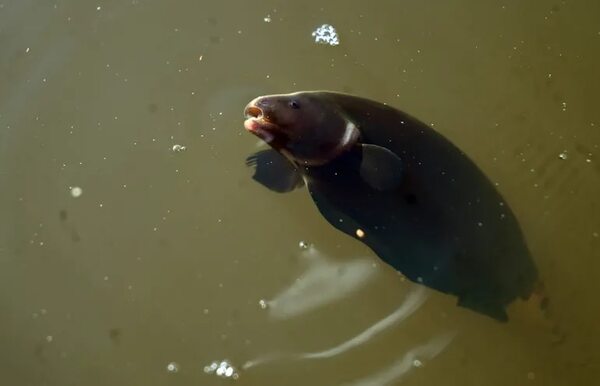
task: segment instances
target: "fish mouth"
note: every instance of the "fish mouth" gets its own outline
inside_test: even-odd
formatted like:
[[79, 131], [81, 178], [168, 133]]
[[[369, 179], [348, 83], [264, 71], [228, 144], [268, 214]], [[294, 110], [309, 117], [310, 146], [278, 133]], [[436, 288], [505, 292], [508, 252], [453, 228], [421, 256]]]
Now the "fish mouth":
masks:
[[244, 128], [248, 131], [257, 136], [269, 144], [275, 137], [274, 133], [279, 129], [277, 125], [270, 121], [262, 109], [253, 103], [251, 102], [245, 109], [244, 113], [246, 118], [244, 122]]

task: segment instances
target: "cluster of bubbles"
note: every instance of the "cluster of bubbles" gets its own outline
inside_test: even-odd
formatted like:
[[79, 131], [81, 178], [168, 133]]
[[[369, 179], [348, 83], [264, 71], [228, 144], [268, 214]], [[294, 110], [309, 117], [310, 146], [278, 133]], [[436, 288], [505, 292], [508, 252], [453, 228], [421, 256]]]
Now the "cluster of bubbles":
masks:
[[174, 146], [173, 144], [172, 151], [175, 152], [181, 152], [186, 150], [186, 146], [181, 145], [177, 144], [175, 144]]
[[568, 154], [566, 150], [562, 152], [557, 156], [562, 160], [566, 160], [568, 158]]
[[215, 361], [208, 365], [204, 367], [204, 372], [208, 374], [215, 374], [220, 377], [225, 378], [238, 379], [239, 375], [235, 368], [226, 360], [224, 360], [219, 362]]
[[319, 44], [326, 44], [332, 46], [339, 45], [340, 41], [337, 33], [335, 29], [332, 25], [327, 24], [323, 24], [323, 25], [319, 27], [314, 31], [313, 30], [312, 35], [315, 39], [315, 42]]

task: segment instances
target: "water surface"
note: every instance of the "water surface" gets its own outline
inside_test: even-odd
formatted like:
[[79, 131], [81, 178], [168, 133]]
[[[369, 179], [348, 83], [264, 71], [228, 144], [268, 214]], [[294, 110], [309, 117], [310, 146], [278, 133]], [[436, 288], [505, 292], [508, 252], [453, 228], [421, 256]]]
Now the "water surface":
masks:
[[[242, 385], [432, 384], [459, 385], [592, 385], [600, 379], [599, 282], [600, 205], [599, 126], [600, 4], [584, 0], [528, 4], [519, 1], [481, 2], [302, 1], [218, 2], [141, 0], [84, 2], [75, 1], [0, 0], [0, 359], [2, 384], [21, 385], [174, 385], [235, 383]], [[547, 319], [532, 305], [519, 302], [510, 307], [510, 323], [503, 324], [456, 306], [454, 298], [411, 284], [382, 263], [367, 248], [332, 228], [318, 213], [305, 190], [282, 195], [270, 192], [253, 182], [243, 160], [258, 147], [256, 138], [242, 131], [242, 107], [256, 95], [303, 89], [329, 89], [354, 93], [394, 105], [431, 124], [471, 156], [497, 186], [519, 219], [550, 299]], [[340, 36], [340, 46], [316, 45], [310, 33], [325, 22], [334, 25]], [[221, 379], [204, 371], [205, 365], [225, 359], [236, 367], [239, 379]], [[80, 197], [72, 197], [73, 186], [81, 189]], [[185, 151], [173, 152], [173, 145], [185, 146]], [[314, 246], [300, 249], [300, 240]]]

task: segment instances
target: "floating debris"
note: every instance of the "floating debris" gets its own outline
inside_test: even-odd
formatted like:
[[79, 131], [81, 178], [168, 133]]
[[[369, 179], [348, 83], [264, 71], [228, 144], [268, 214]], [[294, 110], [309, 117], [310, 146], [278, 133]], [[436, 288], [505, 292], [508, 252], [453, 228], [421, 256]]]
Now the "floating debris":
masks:
[[181, 145], [177, 144], [176, 144], [172, 146], [172, 151], [177, 152], [181, 152], [186, 150], [186, 146]]
[[312, 33], [313, 38], [314, 36], [316, 44], [326, 44], [331, 46], [335, 46], [339, 45], [339, 38], [337, 33], [335, 29], [332, 25], [327, 24], [323, 24], [323, 25], [319, 27], [314, 31]]
[[561, 152], [558, 157], [562, 160], [566, 160], [568, 157], [567, 151], [566, 150], [562, 152]]
[[77, 198], [81, 196], [83, 191], [82, 192], [82, 188], [78, 187], [71, 187], [70, 190], [71, 196], [75, 198]]
[[356, 236], [360, 238], [363, 238], [365, 236], [365, 232], [361, 229], [360, 228], [356, 230]]
[[238, 379], [239, 375], [237, 371], [234, 366], [230, 364], [227, 360], [224, 360], [220, 362], [215, 361], [208, 365], [204, 367], [204, 372], [208, 374], [215, 374], [220, 377], [225, 378]]
[[262, 299], [260, 300], [259, 301], [259, 305], [261, 308], [262, 309], [266, 309], [268, 306], [267, 302], [263, 299]]
[[413, 366], [418, 368], [423, 366], [423, 364], [419, 359], [415, 359], [413, 362]]
[[308, 243], [304, 241], [300, 241], [298, 244], [299, 248], [305, 250], [309, 248], [309, 244]]
[[270, 15], [268, 15], [264, 17], [263, 20], [266, 23], [270, 23], [272, 20]]
[[175, 373], [179, 371], [179, 365], [175, 362], [170, 362], [166, 367], [168, 372], [171, 373]]

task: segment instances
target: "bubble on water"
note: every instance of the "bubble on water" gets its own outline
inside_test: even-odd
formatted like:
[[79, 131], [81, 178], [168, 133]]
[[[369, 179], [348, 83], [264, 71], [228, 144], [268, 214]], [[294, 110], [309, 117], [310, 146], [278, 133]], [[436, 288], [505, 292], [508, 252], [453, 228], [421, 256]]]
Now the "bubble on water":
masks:
[[260, 299], [259, 301], [259, 305], [261, 308], [262, 309], [266, 309], [268, 306], [267, 302], [264, 299]]
[[82, 192], [82, 188], [76, 186], [74, 187], [70, 187], [70, 193], [72, 197], [76, 198], [81, 196], [83, 191]]
[[333, 46], [339, 45], [339, 37], [335, 29], [332, 25], [327, 24], [323, 24], [323, 25], [319, 27], [314, 31], [312, 33], [313, 38], [314, 36], [316, 44], [324, 44], [328, 45]]
[[565, 151], [561, 152], [558, 156], [561, 160], [565, 160], [569, 157], [568, 156], [566, 149]]
[[175, 373], [179, 371], [179, 365], [175, 362], [170, 362], [167, 366], [167, 371], [171, 373]]
[[300, 241], [298, 244], [299, 248], [305, 250], [309, 248], [309, 243], [308, 243], [304, 241]]
[[181, 152], [186, 150], [186, 146], [181, 145], [177, 144], [175, 144], [174, 146], [173, 144], [172, 151], [175, 152]]
[[204, 367], [204, 372], [208, 374], [214, 374], [221, 378], [225, 378], [238, 379], [239, 375], [235, 367], [227, 360], [223, 360], [219, 362], [214, 360], [211, 364]]
[[211, 364], [204, 367], [204, 371], [207, 373], [211, 373], [215, 371], [218, 367], [219, 366], [217, 362], [212, 362]]

